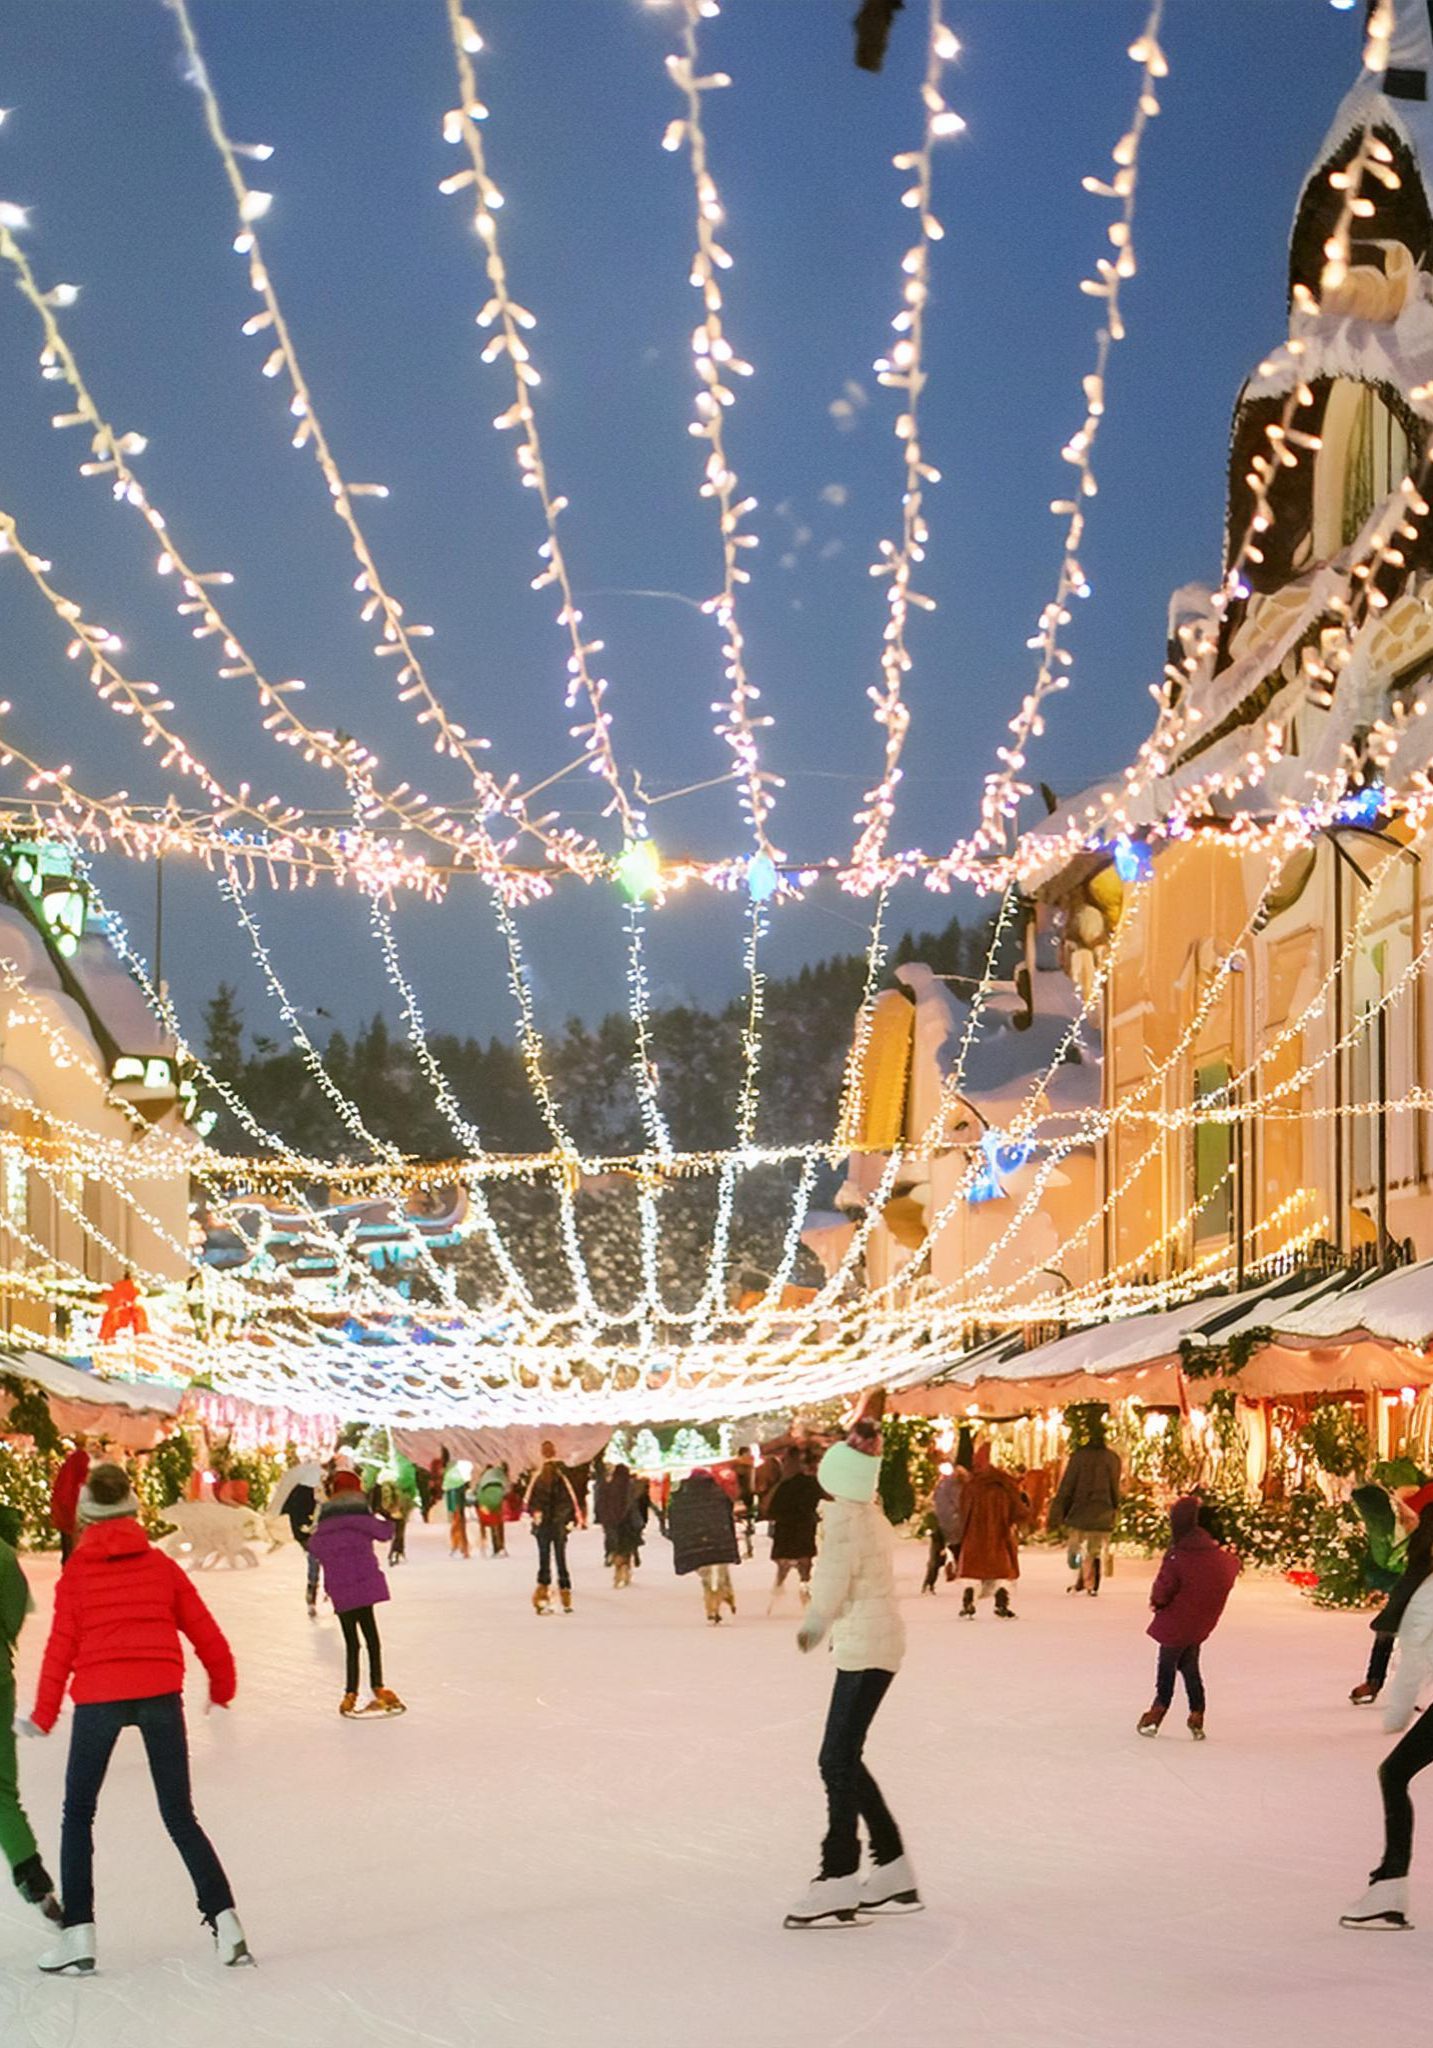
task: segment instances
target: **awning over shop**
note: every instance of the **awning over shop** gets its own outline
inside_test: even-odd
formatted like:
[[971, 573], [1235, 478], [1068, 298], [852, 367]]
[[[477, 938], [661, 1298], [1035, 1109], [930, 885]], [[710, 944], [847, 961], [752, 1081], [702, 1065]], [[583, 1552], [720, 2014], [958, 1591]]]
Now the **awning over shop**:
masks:
[[1384, 1273], [1366, 1275], [1318, 1299], [1270, 1319], [1278, 1334], [1297, 1340], [1348, 1339], [1360, 1333], [1397, 1345], [1421, 1349], [1433, 1343], [1433, 1263], [1432, 1259]]
[[174, 1424], [183, 1394], [179, 1387], [102, 1378], [35, 1350], [10, 1351], [0, 1350], [0, 1373], [10, 1373], [40, 1388], [49, 1398], [52, 1418], [62, 1434], [87, 1433], [105, 1438], [118, 1447], [131, 1450], [148, 1448]]

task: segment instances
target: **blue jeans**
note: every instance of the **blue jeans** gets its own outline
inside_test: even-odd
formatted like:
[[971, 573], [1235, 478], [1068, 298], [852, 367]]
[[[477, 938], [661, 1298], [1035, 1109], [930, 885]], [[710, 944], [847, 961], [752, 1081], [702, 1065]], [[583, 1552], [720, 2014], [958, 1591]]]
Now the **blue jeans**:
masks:
[[570, 1591], [571, 1582], [568, 1570], [566, 1549], [568, 1530], [566, 1526], [549, 1527], [538, 1525], [534, 1531], [538, 1546], [538, 1584], [545, 1587], [550, 1585], [552, 1561], [556, 1562], [558, 1587]]
[[903, 1854], [902, 1838], [875, 1781], [862, 1760], [865, 1740], [873, 1719], [892, 1681], [893, 1673], [878, 1669], [837, 1672], [818, 1762], [828, 1800], [828, 1831], [823, 1843], [820, 1874], [824, 1878], [853, 1875], [860, 1867], [859, 1821], [865, 1821], [875, 1864], [885, 1865]]
[[1166, 1708], [1173, 1702], [1176, 1674], [1183, 1676], [1190, 1712], [1203, 1714], [1206, 1702], [1200, 1667], [1200, 1644], [1186, 1645], [1161, 1645], [1159, 1649], [1155, 1697], [1158, 1704]]
[[61, 1883], [65, 1927], [85, 1925], [94, 1921], [93, 1874], [93, 1827], [98, 1798], [116, 1742], [124, 1727], [137, 1727], [143, 1740], [162, 1820], [194, 1883], [200, 1915], [210, 1921], [234, 1904], [230, 1886], [215, 1851], [194, 1814], [182, 1696], [174, 1692], [156, 1697], [75, 1706], [67, 1766], [61, 1844]]

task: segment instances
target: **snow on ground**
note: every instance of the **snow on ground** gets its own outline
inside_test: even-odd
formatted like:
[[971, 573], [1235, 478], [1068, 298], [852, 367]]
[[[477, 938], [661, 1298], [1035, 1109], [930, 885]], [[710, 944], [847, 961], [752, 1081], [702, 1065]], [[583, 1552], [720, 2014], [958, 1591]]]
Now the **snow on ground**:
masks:
[[[398, 1721], [341, 1723], [338, 1625], [305, 1620], [297, 1552], [199, 1579], [238, 1654], [241, 1694], [232, 1714], [190, 1712], [199, 1810], [227, 1862], [260, 1969], [222, 1972], [197, 1924], [183, 1871], [158, 1823], [137, 1737], [121, 1742], [99, 1812], [97, 1871], [101, 1972], [90, 1980], [45, 1981], [31, 1969], [44, 1929], [7, 1889], [0, 1903], [0, 2040], [6, 2048], [548, 2048], [731, 2048], [979, 2043], [988, 2048], [1204, 2048], [1219, 2040], [1268, 2048], [1368, 2042], [1424, 2003], [1433, 1957], [1433, 1775], [1424, 1789], [1412, 1935], [1356, 1935], [1335, 1926], [1378, 1851], [1375, 1765], [1386, 1744], [1377, 1715], [1346, 1704], [1370, 1639], [1362, 1618], [1321, 1614], [1276, 1580], [1241, 1582], [1207, 1657], [1210, 1741], [1190, 1743], [1180, 1707], [1153, 1744], [1132, 1731], [1151, 1690], [1153, 1648], [1142, 1634], [1150, 1566], [1124, 1559], [1098, 1602], [1066, 1597], [1059, 1553], [1029, 1554], [1015, 1623], [958, 1622], [953, 1590], [916, 1597], [923, 1546], [900, 1547], [911, 1652], [874, 1728], [868, 1757], [906, 1831], [929, 1910], [848, 1932], [785, 1933], [781, 1911], [814, 1870], [823, 1814], [814, 1763], [830, 1676], [827, 1659], [794, 1651], [795, 1604], [768, 1620], [765, 1543], [737, 1575], [738, 1620], [711, 1630], [656, 1531], [631, 1591], [612, 1591], [592, 1534], [575, 1543], [576, 1614], [538, 1620], [528, 1606], [534, 1545], [520, 1530], [511, 1561], [449, 1562], [442, 1530], [415, 1525], [383, 1624], [390, 1679], [411, 1706]], [[20, 1745], [25, 1794], [47, 1852], [56, 1849], [67, 1720], [48, 1742]], [[39, 1609], [22, 1638], [21, 1705], [28, 1707], [55, 1579], [52, 1561], [31, 1566]]]

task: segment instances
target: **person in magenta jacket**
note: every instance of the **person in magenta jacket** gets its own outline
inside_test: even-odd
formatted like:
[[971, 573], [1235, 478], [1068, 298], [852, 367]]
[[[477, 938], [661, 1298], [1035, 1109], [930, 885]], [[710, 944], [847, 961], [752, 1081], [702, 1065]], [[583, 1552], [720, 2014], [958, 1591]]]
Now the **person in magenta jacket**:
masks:
[[1206, 1699], [1200, 1668], [1200, 1648], [1218, 1623], [1241, 1565], [1237, 1555], [1221, 1546], [1199, 1522], [1200, 1500], [1191, 1494], [1176, 1501], [1170, 1511], [1171, 1542], [1151, 1590], [1151, 1604], [1155, 1611], [1147, 1632], [1159, 1646], [1155, 1700], [1136, 1725], [1141, 1735], [1155, 1737], [1172, 1701], [1177, 1674], [1183, 1678], [1189, 1706], [1188, 1727], [1195, 1740], [1203, 1740]]
[[[309, 1540], [310, 1555], [317, 1558], [328, 1595], [341, 1626], [345, 1645], [346, 1685], [339, 1712], [345, 1717], [405, 1712], [404, 1702], [383, 1683], [381, 1647], [374, 1608], [390, 1598], [389, 1588], [373, 1546], [391, 1544], [394, 1526], [388, 1519], [370, 1513], [358, 1473], [337, 1470], [330, 1481], [330, 1498], [322, 1505]], [[372, 1698], [361, 1711], [357, 1705], [360, 1633], [366, 1646]]]

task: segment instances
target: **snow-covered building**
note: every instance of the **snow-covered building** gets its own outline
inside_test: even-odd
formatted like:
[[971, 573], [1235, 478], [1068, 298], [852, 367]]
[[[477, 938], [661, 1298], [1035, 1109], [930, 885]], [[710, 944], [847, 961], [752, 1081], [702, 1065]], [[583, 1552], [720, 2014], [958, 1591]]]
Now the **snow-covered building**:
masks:
[[62, 847], [47, 842], [10, 839], [0, 844], [0, 1329], [63, 1339], [105, 1290], [130, 1269], [141, 1289], [156, 1282], [183, 1283], [188, 1270], [189, 1172], [196, 1104], [192, 1082], [91, 908], [86, 885]]

